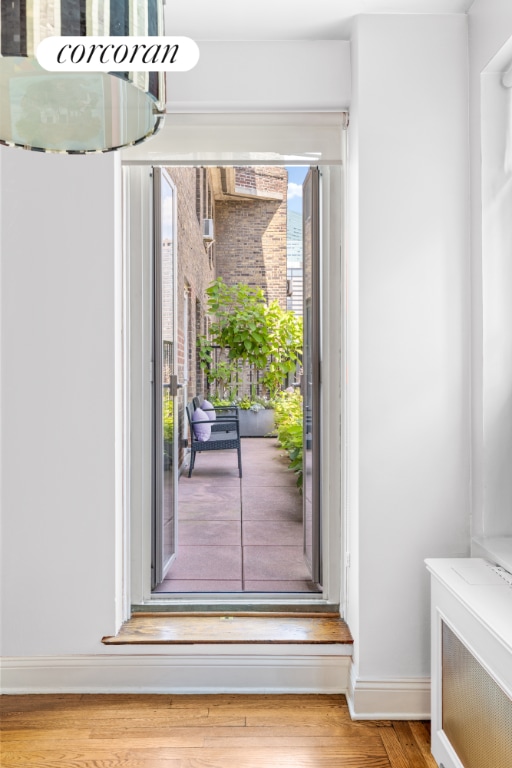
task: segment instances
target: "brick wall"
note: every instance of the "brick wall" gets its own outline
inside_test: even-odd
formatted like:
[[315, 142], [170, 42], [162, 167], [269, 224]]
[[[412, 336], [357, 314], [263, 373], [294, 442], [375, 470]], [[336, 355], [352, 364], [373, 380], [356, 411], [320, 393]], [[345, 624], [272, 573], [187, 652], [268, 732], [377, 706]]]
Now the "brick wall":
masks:
[[[178, 331], [176, 335], [178, 363], [178, 381], [183, 382], [185, 374], [185, 359], [188, 363], [188, 384], [187, 397], [188, 401], [197, 394], [201, 395], [207, 392], [204, 375], [197, 363], [196, 344], [198, 332], [204, 333], [206, 321], [206, 309], [205, 290], [216, 277], [210, 251], [205, 246], [202, 235], [202, 220], [207, 212], [213, 213], [214, 202], [212, 193], [208, 189], [208, 173], [203, 169], [180, 167], [168, 167], [167, 170], [176, 186], [177, 214], [177, 299]], [[179, 390], [178, 406], [179, 410], [179, 434], [181, 447], [184, 433], [184, 412], [183, 391]], [[185, 300], [185, 293], [187, 293], [187, 340], [184, 334]]]
[[217, 272], [228, 284], [242, 283], [262, 287], [268, 301], [277, 300], [282, 308], [286, 310], [286, 292], [287, 186], [288, 181], [286, 169], [279, 167], [236, 167], [233, 193], [215, 201], [215, 234], [216, 248], [215, 253]]

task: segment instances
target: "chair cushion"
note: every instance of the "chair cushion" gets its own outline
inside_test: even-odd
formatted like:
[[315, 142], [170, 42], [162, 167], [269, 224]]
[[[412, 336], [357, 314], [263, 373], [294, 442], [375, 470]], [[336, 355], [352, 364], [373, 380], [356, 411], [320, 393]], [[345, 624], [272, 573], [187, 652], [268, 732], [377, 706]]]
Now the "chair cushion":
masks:
[[203, 422], [208, 421], [208, 416], [201, 408], [197, 408], [192, 415], [193, 428], [196, 439], [201, 442], [206, 442], [211, 437], [211, 427], [209, 423], [195, 423], [198, 422]]
[[203, 401], [200, 407], [206, 414], [210, 421], [216, 421], [216, 413], [212, 404], [208, 400], [203, 400]]

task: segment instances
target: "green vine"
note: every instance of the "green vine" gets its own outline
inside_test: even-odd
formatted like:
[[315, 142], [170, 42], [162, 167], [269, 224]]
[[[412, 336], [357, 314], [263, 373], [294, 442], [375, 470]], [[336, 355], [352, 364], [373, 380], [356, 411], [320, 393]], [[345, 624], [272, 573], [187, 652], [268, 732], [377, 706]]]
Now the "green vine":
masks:
[[[302, 319], [293, 313], [282, 309], [276, 300], [267, 305], [263, 289], [240, 283], [230, 287], [219, 277], [206, 291], [208, 298], [208, 311], [215, 319], [210, 327], [210, 341], [203, 337], [198, 340], [200, 365], [208, 374], [209, 383], [215, 382], [219, 397], [229, 396], [237, 386], [240, 364], [247, 363], [260, 372], [259, 380], [266, 390], [271, 400], [282, 386], [288, 374], [295, 370], [302, 353]], [[228, 350], [228, 360], [221, 360], [214, 366], [212, 362], [212, 344]]]

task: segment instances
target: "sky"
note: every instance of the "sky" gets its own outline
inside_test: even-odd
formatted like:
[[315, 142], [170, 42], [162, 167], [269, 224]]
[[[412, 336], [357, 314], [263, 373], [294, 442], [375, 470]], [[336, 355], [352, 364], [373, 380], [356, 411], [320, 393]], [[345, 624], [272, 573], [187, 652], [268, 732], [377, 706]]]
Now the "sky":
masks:
[[288, 172], [288, 210], [302, 212], [302, 184], [309, 169], [309, 166], [287, 166], [286, 168]]

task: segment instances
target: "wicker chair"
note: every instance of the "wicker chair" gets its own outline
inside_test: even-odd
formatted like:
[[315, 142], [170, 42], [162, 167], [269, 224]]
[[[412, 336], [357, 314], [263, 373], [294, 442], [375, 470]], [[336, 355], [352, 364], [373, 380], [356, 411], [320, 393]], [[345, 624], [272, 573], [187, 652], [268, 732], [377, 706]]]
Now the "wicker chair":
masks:
[[[186, 411], [190, 429], [191, 455], [188, 477], [190, 478], [195, 465], [196, 452], [198, 452], [233, 449], [237, 449], [238, 461], [239, 477], [242, 477], [241, 449], [239, 421], [237, 409], [233, 415], [227, 416], [222, 416], [222, 410], [216, 408], [215, 411], [220, 410], [220, 416], [214, 421], [207, 420], [193, 421], [192, 416], [195, 409], [193, 402], [186, 406]], [[194, 425], [206, 423], [212, 427], [212, 433], [210, 439], [203, 441], [198, 440], [195, 433]]]

